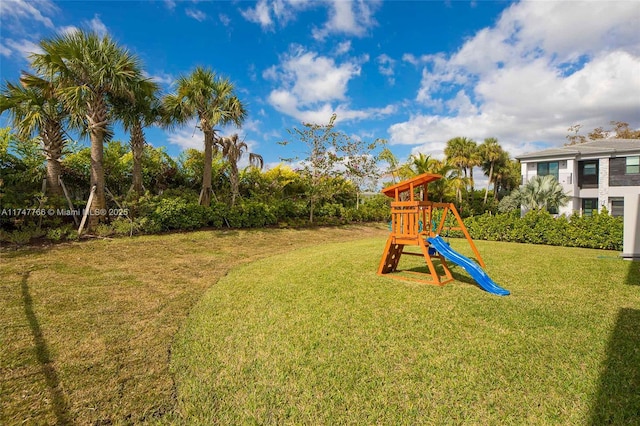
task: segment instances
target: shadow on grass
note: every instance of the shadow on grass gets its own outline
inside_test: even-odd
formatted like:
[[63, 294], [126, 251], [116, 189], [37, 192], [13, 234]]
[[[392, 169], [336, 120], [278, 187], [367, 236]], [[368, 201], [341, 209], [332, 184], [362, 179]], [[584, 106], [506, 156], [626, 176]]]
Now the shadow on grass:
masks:
[[[465, 273], [457, 272], [463, 269], [454, 264], [449, 263], [448, 265], [451, 272], [452, 276], [455, 280], [459, 282], [473, 285], [480, 288], [476, 282], [470, 277]], [[413, 267], [406, 270], [407, 271], [420, 273], [425, 274], [430, 274], [429, 270], [427, 266], [420, 266], [418, 267]], [[436, 258], [433, 261], [435, 269], [442, 278], [444, 275], [444, 269], [441, 264]]]
[[621, 308], [618, 313], [615, 326], [610, 337], [605, 361], [602, 368], [598, 393], [591, 408], [591, 414], [590, 425], [595, 426], [610, 424], [637, 424], [640, 417], [640, 310], [627, 308]]
[[56, 371], [53, 365], [46, 341], [43, 335], [40, 325], [33, 308], [33, 301], [29, 292], [28, 282], [30, 271], [23, 274], [21, 285], [22, 295], [26, 317], [32, 332], [34, 341], [37, 359], [41, 367], [52, 401], [52, 406], [58, 425], [64, 425], [72, 423], [70, 418], [69, 411], [64, 395], [60, 387], [60, 382]]
[[640, 262], [636, 261], [626, 261], [629, 265], [627, 274], [626, 283], [628, 285], [633, 285], [640, 286]]

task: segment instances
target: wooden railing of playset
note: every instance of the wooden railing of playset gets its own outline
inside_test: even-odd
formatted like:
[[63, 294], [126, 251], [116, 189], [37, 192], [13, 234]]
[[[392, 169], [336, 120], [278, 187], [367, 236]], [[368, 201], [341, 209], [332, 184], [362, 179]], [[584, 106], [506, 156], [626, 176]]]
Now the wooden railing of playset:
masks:
[[[452, 212], [459, 226], [451, 226], [447, 227], [447, 231], [461, 231], [469, 243], [479, 264], [483, 267], [487, 267], [484, 262], [461, 218], [454, 205], [447, 203], [441, 203], [426, 201], [399, 201], [391, 203], [391, 235], [394, 239], [395, 244], [417, 245], [419, 239], [425, 239], [436, 235], [440, 235], [444, 229], [448, 212]], [[438, 225], [433, 231], [432, 223], [433, 213], [434, 209], [444, 209]]]

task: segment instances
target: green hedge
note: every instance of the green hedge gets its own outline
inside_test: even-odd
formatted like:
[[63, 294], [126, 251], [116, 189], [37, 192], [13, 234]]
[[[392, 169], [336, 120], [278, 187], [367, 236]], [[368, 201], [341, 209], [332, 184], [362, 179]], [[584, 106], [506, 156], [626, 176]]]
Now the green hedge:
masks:
[[619, 217], [612, 217], [605, 211], [599, 213], [595, 212], [592, 216], [580, 216], [576, 214], [569, 217], [563, 216], [556, 218], [547, 212], [543, 211], [530, 211], [522, 217], [516, 212], [493, 215], [488, 214], [466, 218], [464, 221], [473, 239], [554, 245], [558, 246], [591, 248], [615, 250], [622, 250], [623, 238], [623, 220]]

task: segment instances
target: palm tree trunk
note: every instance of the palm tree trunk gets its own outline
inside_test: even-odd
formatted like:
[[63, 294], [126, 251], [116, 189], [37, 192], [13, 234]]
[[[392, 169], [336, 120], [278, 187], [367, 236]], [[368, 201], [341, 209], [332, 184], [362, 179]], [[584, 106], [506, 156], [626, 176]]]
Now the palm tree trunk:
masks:
[[[485, 190], [484, 200], [483, 201], [483, 205], [486, 205], [488, 194], [489, 187], [492, 181], [493, 172], [494, 162], [492, 161], [490, 165], [490, 168], [489, 173], [487, 186]], [[494, 187], [494, 192], [495, 190], [495, 185]]]
[[474, 193], [474, 187], [473, 170], [473, 166], [469, 166], [469, 180], [470, 188], [467, 194], [467, 200], [470, 206], [472, 202]]
[[239, 194], [239, 174], [237, 164], [232, 163], [230, 173], [230, 180], [232, 192], [231, 204], [232, 208], [235, 204], [236, 199]]
[[47, 174], [46, 178], [47, 182], [47, 190], [49, 195], [56, 197], [62, 197], [64, 194], [60, 184], [61, 168], [60, 161], [47, 157]]
[[107, 109], [102, 95], [98, 94], [95, 99], [95, 103], [89, 106], [89, 113], [87, 117], [89, 124], [89, 130], [91, 145], [91, 169], [90, 173], [91, 181], [91, 188], [95, 185], [96, 189], [90, 208], [90, 215], [88, 223], [88, 230], [93, 228], [106, 219], [105, 178], [103, 164], [103, 155], [104, 149], [103, 145], [107, 122]]
[[43, 127], [43, 131], [42, 138], [44, 147], [44, 151], [47, 159], [47, 183], [48, 193], [53, 196], [59, 197], [63, 197], [63, 191], [60, 184], [61, 166], [59, 161], [61, 156], [64, 143], [64, 139], [62, 135], [62, 129], [58, 121], [48, 120]]
[[206, 123], [201, 122], [205, 138], [204, 143], [204, 156], [203, 175], [200, 205], [206, 206], [210, 206], [212, 189], [212, 171], [213, 149], [213, 145], [215, 142], [215, 134], [213, 129], [205, 129]]
[[143, 186], [142, 171], [142, 159], [145, 142], [145, 136], [140, 122], [138, 121], [132, 126], [130, 143], [132, 151], [133, 160], [132, 183], [132, 188], [138, 196], [142, 195], [144, 190]]

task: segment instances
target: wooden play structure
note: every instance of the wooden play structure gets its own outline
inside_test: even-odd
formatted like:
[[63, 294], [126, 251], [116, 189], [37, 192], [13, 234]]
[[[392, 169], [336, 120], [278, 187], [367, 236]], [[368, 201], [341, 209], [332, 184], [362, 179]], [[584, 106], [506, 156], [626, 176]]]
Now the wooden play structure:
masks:
[[[424, 256], [429, 274], [416, 271], [410, 271], [416, 278], [399, 275], [392, 275], [393, 278], [416, 281], [438, 285], [442, 285], [454, 280], [444, 257], [431, 246], [427, 238], [436, 237], [444, 230], [448, 215], [453, 214], [458, 226], [446, 226], [447, 230], [461, 231], [469, 243], [480, 266], [485, 267], [484, 262], [470, 236], [455, 206], [451, 203], [439, 203], [428, 200], [428, 184], [441, 178], [440, 175], [426, 173], [383, 189], [384, 194], [394, 199], [391, 205], [391, 232], [386, 244], [378, 269], [378, 275], [399, 272], [398, 265], [402, 255]], [[438, 259], [444, 271], [444, 276], [439, 274], [432, 259]], [[420, 253], [403, 250], [408, 246], [416, 246], [420, 247]]]

